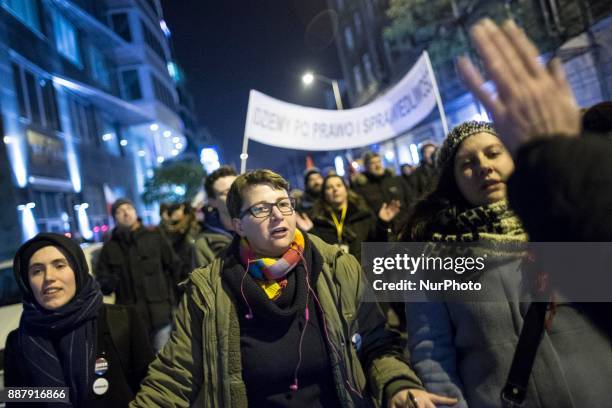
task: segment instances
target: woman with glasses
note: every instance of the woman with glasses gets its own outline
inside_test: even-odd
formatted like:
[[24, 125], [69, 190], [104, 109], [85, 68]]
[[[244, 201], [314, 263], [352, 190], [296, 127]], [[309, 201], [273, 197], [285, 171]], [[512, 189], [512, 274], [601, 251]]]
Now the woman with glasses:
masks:
[[361, 302], [364, 288], [359, 265], [354, 257], [296, 228], [296, 215], [293, 201], [288, 194], [288, 183], [279, 175], [269, 170], [257, 170], [239, 176], [232, 185], [226, 202], [237, 235], [227, 250], [208, 267], [195, 270], [191, 275], [175, 321], [174, 330], [169, 341], [152, 364], [132, 407], [170, 406], [239, 407], [344, 407], [367, 406], [412, 407], [411, 394], [426, 393], [410, 368], [399, 335], [385, 328], [385, 320], [376, 303]]
[[340, 248], [354, 256], [359, 260], [361, 256], [361, 243], [367, 241], [384, 242], [388, 241], [388, 231], [391, 226], [390, 222], [401, 211], [399, 201], [392, 201], [388, 206], [385, 202], [376, 216], [371, 212], [362, 197], [350, 190], [343, 178], [336, 175], [329, 175], [324, 180], [320, 199], [315, 204], [312, 211], [312, 219], [313, 227], [309, 232], [319, 237], [329, 244], [338, 244]]

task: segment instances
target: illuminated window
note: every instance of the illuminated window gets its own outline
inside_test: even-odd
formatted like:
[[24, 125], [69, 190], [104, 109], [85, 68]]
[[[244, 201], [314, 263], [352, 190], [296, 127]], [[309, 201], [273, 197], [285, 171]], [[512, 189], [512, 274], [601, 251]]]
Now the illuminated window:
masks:
[[351, 50], [354, 48], [354, 41], [353, 34], [352, 30], [350, 26], [347, 26], [345, 29], [344, 33], [345, 37], [345, 41], [348, 49]]
[[355, 86], [357, 93], [361, 93], [363, 90], [363, 80], [361, 70], [359, 65], [357, 65], [353, 67], [353, 72], [354, 76]]
[[3, 0], [2, 2], [7, 9], [9, 10], [25, 24], [29, 27], [38, 31], [40, 31], [40, 25], [39, 14], [36, 0]]
[[77, 31], [71, 22], [70, 22], [58, 12], [55, 12], [53, 22], [54, 22], [55, 40], [58, 51], [74, 64], [81, 66], [81, 59], [77, 35]]
[[19, 107], [19, 113], [21, 117], [29, 120], [29, 123], [33, 124], [40, 128], [44, 128], [50, 130], [61, 130], [58, 112], [56, 94], [55, 89], [51, 80], [28, 70], [13, 62], [12, 65], [14, 85]]
[[368, 55], [367, 53], [363, 55], [362, 60], [365, 72], [365, 74], [366, 80], [368, 84], [374, 82], [375, 80], [371, 60], [369, 54]]
[[109, 76], [107, 63], [105, 58], [103, 54], [94, 46], [90, 46], [89, 51], [89, 62], [90, 64], [92, 77], [107, 90], [110, 86], [110, 80]]

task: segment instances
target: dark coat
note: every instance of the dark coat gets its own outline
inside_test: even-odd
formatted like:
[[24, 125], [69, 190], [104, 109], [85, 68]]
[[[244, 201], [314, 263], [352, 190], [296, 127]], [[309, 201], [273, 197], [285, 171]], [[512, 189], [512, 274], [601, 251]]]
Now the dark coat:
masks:
[[[100, 310], [97, 320], [98, 341], [95, 354], [96, 358], [104, 357], [108, 363], [108, 370], [102, 377], [108, 380], [109, 386], [109, 391], [101, 396], [95, 395], [91, 389], [87, 400], [87, 407], [113, 407], [117, 408], [126, 407], [133, 398], [146, 374], [149, 363], [153, 360], [154, 354], [149, 341], [149, 336], [141, 319], [134, 308], [116, 305], [105, 305]], [[5, 387], [26, 387], [31, 383], [21, 368], [18, 352], [18, 331], [14, 330], [8, 335], [5, 351]], [[7, 404], [7, 408], [45, 407], [45, 404], [14, 403]]]
[[[584, 136], [579, 138], [555, 138], [538, 141], [523, 146], [518, 152], [515, 164], [515, 170], [508, 183], [509, 203], [521, 219], [532, 241], [537, 242], [612, 242], [612, 149], [612, 140], [604, 138]], [[583, 306], [586, 316], [612, 339], [612, 303], [591, 303]], [[598, 272], [585, 267], [580, 273], [580, 279], [587, 281], [603, 282], [604, 278]]]
[[405, 217], [406, 213], [404, 210], [408, 208], [411, 202], [409, 193], [401, 176], [395, 176], [391, 171], [386, 171], [382, 176], [375, 176], [368, 173], [364, 173], [357, 177], [352, 189], [364, 199], [372, 213], [377, 214], [384, 203], [389, 203], [393, 200], [399, 200], [402, 207], [402, 211], [395, 218], [392, 222], [392, 232], [399, 233], [406, 221]]
[[437, 173], [436, 168], [432, 165], [427, 164], [423, 162], [413, 173], [408, 176], [402, 176], [401, 178], [404, 184], [408, 198], [407, 203], [408, 207], [412, 207], [416, 204], [435, 188], [436, 179]]
[[[369, 241], [379, 242], [383, 242], [387, 241], [389, 224], [383, 222], [367, 208], [359, 207], [352, 203], [349, 203], [342, 233], [342, 244], [348, 245], [350, 254], [354, 255], [359, 261], [361, 257], [361, 243]], [[328, 244], [339, 244], [336, 227], [329, 213], [325, 211], [317, 205], [312, 218], [314, 226], [309, 232], [319, 237]]]
[[515, 164], [516, 168], [508, 183], [509, 202], [521, 219], [533, 242], [612, 242], [612, 149], [612, 141], [604, 138], [590, 137], [579, 138], [557, 138], [528, 144], [519, 150]]
[[201, 232], [196, 238], [194, 245], [194, 250], [197, 267], [204, 267], [210, 264], [230, 243], [233, 237], [233, 232], [226, 230], [221, 221], [218, 212], [215, 210], [207, 215]]
[[375, 176], [368, 173], [363, 173], [363, 177], [358, 177], [353, 186], [354, 191], [363, 197], [371, 211], [376, 215], [384, 203], [388, 203], [393, 200], [399, 200], [403, 206], [409, 201], [404, 183], [400, 177], [394, 175], [387, 170], [382, 176]]
[[115, 292], [117, 304], [134, 304], [150, 329], [157, 329], [170, 323], [176, 295], [174, 282], [178, 281], [182, 263], [174, 253], [170, 245], [157, 229], [149, 229], [142, 227], [137, 230], [126, 234], [118, 232], [117, 227], [113, 232], [111, 240], [104, 244], [95, 271], [96, 278], [100, 284], [102, 291], [105, 295]]

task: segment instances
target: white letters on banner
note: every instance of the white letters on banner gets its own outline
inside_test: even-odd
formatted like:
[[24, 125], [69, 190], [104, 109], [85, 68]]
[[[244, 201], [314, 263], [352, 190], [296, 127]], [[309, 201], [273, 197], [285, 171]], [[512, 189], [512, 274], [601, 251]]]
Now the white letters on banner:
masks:
[[245, 130], [245, 138], [265, 144], [283, 148], [314, 151], [339, 150], [360, 147], [383, 141], [398, 135], [414, 126], [428, 115], [436, 105], [435, 85], [426, 54], [423, 54], [414, 66], [400, 82], [387, 92], [369, 104], [357, 108], [345, 110], [330, 110], [311, 108], [284, 102], [253, 90], [250, 93]]

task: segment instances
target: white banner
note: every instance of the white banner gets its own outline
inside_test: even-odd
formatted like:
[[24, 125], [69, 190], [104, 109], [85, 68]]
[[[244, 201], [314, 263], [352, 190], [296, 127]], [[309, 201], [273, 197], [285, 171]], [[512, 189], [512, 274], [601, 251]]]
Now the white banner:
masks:
[[271, 97], [254, 90], [250, 92], [245, 131], [245, 141], [249, 139], [268, 145], [291, 149], [314, 151], [339, 150], [360, 147], [383, 141], [398, 135], [414, 126], [428, 115], [436, 105], [436, 95], [437, 89], [427, 54], [423, 54], [402, 80], [386, 93], [369, 104], [357, 108], [345, 110], [331, 110], [311, 108], [285, 102]]

